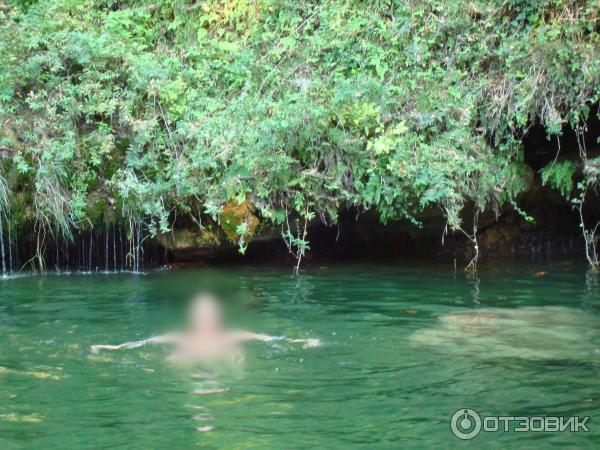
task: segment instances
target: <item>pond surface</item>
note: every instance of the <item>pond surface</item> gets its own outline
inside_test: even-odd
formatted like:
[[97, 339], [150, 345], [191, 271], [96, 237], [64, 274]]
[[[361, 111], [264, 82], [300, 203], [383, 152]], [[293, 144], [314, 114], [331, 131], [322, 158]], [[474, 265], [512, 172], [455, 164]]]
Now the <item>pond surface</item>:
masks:
[[[600, 280], [582, 265], [558, 263], [550, 265], [516, 265], [482, 268], [476, 278], [447, 267], [390, 266], [376, 265], [309, 268], [298, 278], [291, 277], [289, 269], [255, 268], [203, 269], [153, 273], [144, 275], [120, 274], [31, 276], [0, 280], [0, 448], [142, 448], [146, 449], [223, 448], [239, 449], [458, 448], [600, 448]], [[178, 367], [165, 361], [166, 349], [154, 347], [90, 354], [91, 344], [115, 344], [159, 334], [178, 325], [185, 302], [197, 290], [216, 291], [228, 304], [236, 324], [256, 331], [297, 338], [318, 337], [323, 343], [317, 349], [279, 342], [247, 344], [243, 362], [220, 368]], [[482, 432], [469, 443], [452, 436], [449, 419], [456, 410], [469, 407], [483, 416], [590, 416], [589, 431], [554, 433]]]

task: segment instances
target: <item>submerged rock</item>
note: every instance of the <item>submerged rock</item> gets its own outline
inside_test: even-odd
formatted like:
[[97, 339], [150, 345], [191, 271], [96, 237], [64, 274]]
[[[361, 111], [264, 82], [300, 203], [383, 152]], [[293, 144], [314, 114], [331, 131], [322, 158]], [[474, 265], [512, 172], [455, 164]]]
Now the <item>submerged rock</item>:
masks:
[[582, 311], [571, 308], [550, 306], [510, 309], [491, 308], [474, 311], [443, 314], [439, 316], [436, 324], [432, 327], [419, 330], [412, 334], [409, 339], [412, 345], [427, 347], [449, 354], [468, 356], [485, 359], [506, 358], [517, 358], [531, 360], [568, 360], [591, 361], [596, 360], [600, 354], [596, 348], [591, 318]]

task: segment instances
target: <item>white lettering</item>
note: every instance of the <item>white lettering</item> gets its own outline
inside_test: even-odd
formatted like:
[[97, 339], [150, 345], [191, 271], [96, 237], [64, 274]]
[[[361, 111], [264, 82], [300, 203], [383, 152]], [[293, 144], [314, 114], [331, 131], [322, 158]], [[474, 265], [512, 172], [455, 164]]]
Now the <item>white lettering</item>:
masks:
[[493, 432], [498, 431], [498, 418], [493, 416], [489, 416], [491, 417], [485, 417], [484, 420], [484, 428], [483, 426], [484, 431], [488, 431]]
[[517, 422], [521, 424], [515, 428], [516, 433], [517, 432], [525, 432], [529, 431], [529, 421], [527, 417], [515, 417], [515, 422]]
[[587, 420], [588, 422], [589, 417], [585, 416], [583, 419], [580, 424], [580, 419], [579, 417], [575, 417], [575, 423], [576, 427], [575, 430], [571, 430], [574, 431], [579, 431], [580, 427], [581, 428], [586, 432], [589, 432], [589, 430], [587, 426], [586, 425]]

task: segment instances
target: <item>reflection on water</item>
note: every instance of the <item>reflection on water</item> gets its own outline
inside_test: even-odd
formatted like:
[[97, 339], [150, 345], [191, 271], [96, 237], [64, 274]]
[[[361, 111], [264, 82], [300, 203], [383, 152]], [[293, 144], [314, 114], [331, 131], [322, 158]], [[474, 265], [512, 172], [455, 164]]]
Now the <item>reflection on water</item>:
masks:
[[[161, 448], [286, 448], [368, 449], [409, 448], [457, 448], [464, 445], [450, 433], [449, 421], [454, 411], [468, 406], [483, 415], [521, 415], [592, 416], [590, 432], [577, 434], [505, 433], [480, 434], [471, 445], [482, 448], [561, 448], [595, 449], [599, 446], [600, 427], [593, 426], [600, 416], [599, 370], [600, 290], [597, 274], [586, 273], [585, 267], [563, 263], [540, 266], [483, 267], [475, 278], [449, 267], [353, 266], [308, 269], [300, 278], [291, 277], [288, 269], [251, 268], [213, 269], [137, 275], [24, 277], [0, 281], [0, 448]], [[321, 339], [321, 347], [307, 349], [297, 344], [282, 342], [251, 342], [243, 348], [243, 361], [225, 367], [179, 366], [167, 362], [168, 348], [149, 346], [116, 352], [89, 353], [90, 345], [143, 339], [176, 329], [185, 314], [186, 300], [200, 289], [216, 292], [232, 308], [234, 326], [275, 336]]]

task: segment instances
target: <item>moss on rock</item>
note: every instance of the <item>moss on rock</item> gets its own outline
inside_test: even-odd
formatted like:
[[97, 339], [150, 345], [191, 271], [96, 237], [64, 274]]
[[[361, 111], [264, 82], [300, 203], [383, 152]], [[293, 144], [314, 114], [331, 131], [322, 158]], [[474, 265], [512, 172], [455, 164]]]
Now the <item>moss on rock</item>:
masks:
[[[254, 213], [254, 209], [251, 203], [247, 200], [240, 203], [235, 200], [233, 200], [224, 205], [220, 218], [220, 226], [227, 238], [233, 243], [237, 243], [242, 237], [246, 242], [253, 237], [260, 222]], [[240, 235], [241, 225], [245, 231]]]
[[174, 230], [172, 234], [166, 235], [161, 235], [157, 238], [163, 246], [172, 251], [181, 251], [206, 248], [215, 248], [220, 246], [221, 242], [217, 234], [213, 231], [211, 227], [207, 227], [202, 230], [198, 229], [193, 230], [185, 228], [183, 229]]

